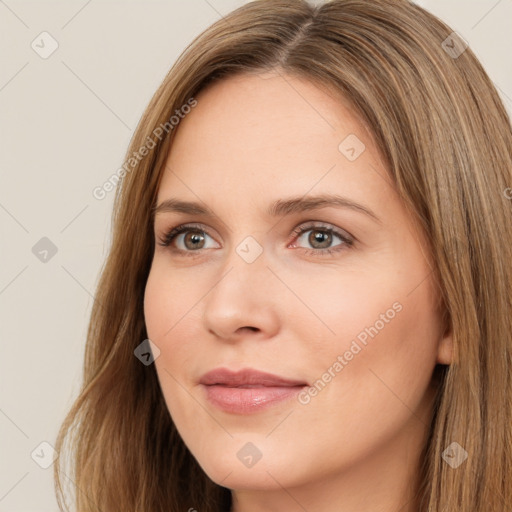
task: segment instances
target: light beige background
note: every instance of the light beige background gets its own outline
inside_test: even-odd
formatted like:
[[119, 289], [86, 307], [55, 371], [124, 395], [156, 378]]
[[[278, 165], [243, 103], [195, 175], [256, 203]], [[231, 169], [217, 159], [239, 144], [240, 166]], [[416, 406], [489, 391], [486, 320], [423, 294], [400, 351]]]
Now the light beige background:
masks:
[[[87, 323], [99, 274], [110, 241], [110, 217], [114, 191], [101, 201], [94, 198], [91, 192], [121, 167], [126, 147], [148, 101], [178, 55], [193, 38], [222, 15], [243, 4], [245, 0], [43, 1], [0, 0], [0, 241], [0, 336], [1, 342], [0, 391], [0, 512], [58, 511], [53, 492], [52, 465], [44, 470], [38, 463], [51, 462], [51, 449], [40, 442], [54, 443], [60, 421], [78, 391]], [[426, 0], [417, 2], [445, 20], [469, 43], [498, 87], [508, 110], [512, 111], [512, 69], [510, 57], [512, 46], [512, 0]], [[45, 236], [56, 246], [57, 252], [44, 263], [31, 250]], [[57, 50], [45, 60], [31, 47], [32, 41], [40, 53], [52, 49], [50, 36], [38, 36], [46, 30], [58, 44]]]

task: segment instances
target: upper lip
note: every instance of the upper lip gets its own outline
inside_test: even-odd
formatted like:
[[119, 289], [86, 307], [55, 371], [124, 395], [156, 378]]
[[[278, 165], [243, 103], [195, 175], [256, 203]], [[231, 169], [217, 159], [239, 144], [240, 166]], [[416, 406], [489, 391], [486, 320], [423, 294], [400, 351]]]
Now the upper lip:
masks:
[[308, 384], [303, 381], [287, 379], [273, 374], [249, 368], [246, 368], [239, 371], [232, 371], [226, 368], [217, 368], [208, 372], [202, 376], [200, 383], [204, 385], [223, 385], [233, 387], [248, 385], [253, 385], [279, 387], [303, 386]]

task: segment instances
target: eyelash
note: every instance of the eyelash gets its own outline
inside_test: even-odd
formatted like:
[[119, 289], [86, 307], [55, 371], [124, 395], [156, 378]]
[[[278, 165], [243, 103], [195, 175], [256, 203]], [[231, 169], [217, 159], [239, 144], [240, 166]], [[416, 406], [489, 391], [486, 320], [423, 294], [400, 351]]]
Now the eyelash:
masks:
[[[352, 247], [354, 243], [354, 239], [335, 228], [317, 224], [302, 225], [294, 229], [292, 233], [298, 238], [304, 233], [314, 230], [337, 236], [343, 242], [333, 248], [319, 249], [306, 249], [302, 248], [306, 255], [325, 256], [340, 252], [346, 248]], [[188, 224], [184, 224], [172, 228], [159, 239], [159, 245], [170, 248], [175, 253], [181, 254], [188, 257], [197, 257], [202, 250], [183, 250], [170, 246], [179, 234], [190, 232], [203, 233], [213, 238], [209, 235], [207, 230], [200, 225]]]

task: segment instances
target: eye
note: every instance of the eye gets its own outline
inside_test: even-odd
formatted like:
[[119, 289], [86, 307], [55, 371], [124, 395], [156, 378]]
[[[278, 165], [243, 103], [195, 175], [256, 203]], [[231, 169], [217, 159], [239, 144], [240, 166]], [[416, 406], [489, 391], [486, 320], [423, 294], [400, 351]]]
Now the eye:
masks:
[[[355, 240], [347, 233], [333, 227], [320, 224], [309, 224], [300, 226], [293, 231], [297, 236], [296, 240], [301, 244], [305, 243], [310, 245], [311, 249], [304, 251], [309, 255], [325, 255], [338, 252], [352, 246]], [[337, 238], [339, 242], [333, 245]], [[295, 243], [292, 247], [296, 247]]]
[[[309, 255], [324, 256], [338, 252], [350, 247], [354, 244], [354, 238], [346, 232], [337, 228], [319, 223], [311, 223], [297, 227], [293, 232], [296, 242], [291, 245], [292, 248], [302, 248], [305, 254]], [[159, 239], [159, 245], [170, 248], [175, 254], [187, 256], [198, 256], [202, 249], [211, 249], [220, 247], [201, 224], [185, 224], [172, 228]], [[300, 246], [305, 243], [310, 244], [310, 249]]]
[[218, 247], [217, 243], [208, 245], [208, 239], [214, 240], [201, 225], [180, 225], [170, 230], [160, 239], [159, 244], [165, 247], [169, 247], [176, 252], [188, 255], [193, 255], [192, 252], [204, 249], [214, 248]]

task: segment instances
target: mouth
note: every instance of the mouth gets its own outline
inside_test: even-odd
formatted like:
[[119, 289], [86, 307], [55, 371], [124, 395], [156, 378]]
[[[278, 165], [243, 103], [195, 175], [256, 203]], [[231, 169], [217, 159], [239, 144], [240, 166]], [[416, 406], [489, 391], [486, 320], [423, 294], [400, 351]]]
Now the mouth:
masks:
[[308, 385], [305, 381], [295, 380], [248, 368], [235, 373], [227, 368], [219, 368], [205, 374], [201, 379], [200, 383], [205, 391], [206, 398], [209, 403], [225, 412], [236, 414], [249, 414], [259, 412], [271, 407], [289, 400], [295, 396]]

